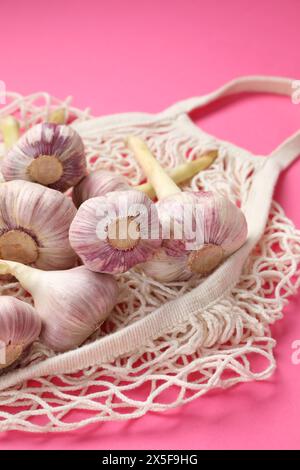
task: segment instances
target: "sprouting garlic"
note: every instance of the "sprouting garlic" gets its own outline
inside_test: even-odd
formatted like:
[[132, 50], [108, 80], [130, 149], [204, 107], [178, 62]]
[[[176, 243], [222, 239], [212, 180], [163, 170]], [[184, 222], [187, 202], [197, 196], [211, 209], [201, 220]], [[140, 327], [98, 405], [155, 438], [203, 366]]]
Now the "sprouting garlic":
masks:
[[144, 193], [136, 190], [110, 192], [106, 196], [92, 198], [84, 202], [80, 207], [71, 225], [69, 237], [71, 245], [87, 267], [92, 270], [97, 272], [118, 273], [127, 271], [134, 266], [151, 258], [161, 243], [159, 235], [159, 226], [158, 217], [155, 205]]
[[[159, 217], [163, 231], [163, 242], [162, 246], [168, 258], [154, 257], [151, 264], [144, 267], [148, 274], [161, 281], [165, 280], [170, 281], [188, 277], [194, 274], [206, 275], [216, 268], [224, 259], [243, 245], [247, 236], [247, 223], [242, 211], [227, 198], [211, 192], [182, 192], [163, 170], [146, 145], [141, 139], [131, 136], [128, 140], [128, 144], [155, 189], [159, 200], [157, 206]], [[167, 258], [169, 262], [166, 269]], [[172, 274], [172, 262], [174, 265]]]
[[[171, 179], [177, 184], [184, 183], [195, 175], [202, 171], [206, 169], [214, 162], [218, 155], [218, 150], [209, 150], [194, 160], [185, 162], [170, 170], [168, 174]], [[148, 182], [135, 187], [140, 190], [146, 193], [152, 199], [156, 197], [156, 193], [153, 186], [149, 180]]]
[[11, 115], [9, 115], [0, 120], [0, 130], [3, 136], [4, 145], [6, 150], [10, 149], [15, 143], [19, 138], [20, 134], [20, 127], [19, 123], [15, 117]]
[[93, 272], [82, 266], [63, 271], [43, 271], [14, 262], [0, 260], [0, 273], [14, 275], [25, 289], [32, 295], [35, 308], [42, 320], [41, 341], [54, 350], [60, 352], [74, 348], [82, 344], [105, 320], [113, 308], [117, 300], [118, 290], [117, 283], [113, 276]]
[[50, 112], [48, 117], [47, 122], [51, 123], [60, 124], [65, 124], [67, 119], [67, 115], [66, 110], [65, 108], [55, 108]]
[[[105, 196], [108, 192], [125, 190], [133, 188], [128, 183], [125, 177], [117, 173], [102, 169], [100, 169], [93, 172], [81, 180], [79, 184], [74, 187], [73, 192], [73, 200], [76, 207], [79, 207], [84, 201], [93, 197], [101, 196]], [[170, 171], [170, 177], [178, 184], [179, 184], [189, 179], [200, 171], [209, 167], [213, 162], [217, 156], [217, 150], [212, 150], [193, 161], [184, 163], [176, 167]], [[155, 198], [155, 192], [152, 184], [148, 182], [137, 186], [134, 188], [142, 191], [151, 198]]]
[[34, 342], [39, 336], [41, 329], [41, 320], [35, 309], [28, 304], [13, 297], [5, 296], [0, 296], [0, 371], [12, 364], [20, 357], [26, 348]]
[[[64, 191], [78, 183], [86, 175], [86, 162], [83, 142], [78, 133], [69, 126], [52, 123], [40, 123], [29, 129], [15, 144], [8, 152], [5, 156], [2, 163], [2, 172], [5, 180], [9, 181], [17, 179], [30, 181], [39, 183], [43, 185], [60, 191]], [[6, 132], [4, 127], [3, 131], [4, 137]]]
[[76, 209], [71, 200], [64, 195], [56, 191], [31, 182], [16, 180], [0, 184], [0, 258], [16, 261], [32, 265], [45, 270], [64, 269], [74, 266], [77, 258], [69, 243], [68, 234], [70, 225], [76, 213]]
[[76, 185], [73, 189], [73, 201], [76, 207], [78, 207], [85, 201], [93, 197], [104, 196], [110, 192], [117, 191], [121, 191], [126, 190], [131, 188], [127, 181], [125, 177], [117, 173], [102, 169], [96, 171], [89, 174], [89, 175], [82, 179], [80, 183]]

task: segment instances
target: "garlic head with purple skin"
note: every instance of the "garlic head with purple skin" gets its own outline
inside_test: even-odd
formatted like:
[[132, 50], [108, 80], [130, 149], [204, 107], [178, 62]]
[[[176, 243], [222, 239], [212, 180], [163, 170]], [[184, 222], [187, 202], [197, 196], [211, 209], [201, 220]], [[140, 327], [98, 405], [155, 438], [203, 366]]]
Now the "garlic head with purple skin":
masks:
[[181, 282], [186, 281], [192, 276], [191, 271], [187, 267], [186, 262], [186, 258], [184, 255], [175, 257], [167, 254], [163, 244], [162, 246], [154, 255], [150, 260], [146, 262], [141, 264], [140, 267], [145, 275], [152, 278], [157, 281], [164, 283], [169, 283], [175, 281]]
[[33, 307], [28, 304], [10, 296], [0, 296], [0, 371], [17, 361], [23, 353], [39, 336], [41, 329], [41, 319]]
[[15, 144], [8, 152], [3, 159], [1, 168], [4, 179], [8, 181], [17, 179], [35, 182], [63, 192], [75, 185], [86, 175], [86, 162], [83, 142], [78, 133], [69, 126], [52, 123], [40, 123], [29, 129]]
[[84, 202], [80, 207], [71, 225], [69, 234], [71, 246], [89, 269], [96, 272], [117, 273], [125, 272], [136, 265], [144, 262], [152, 257], [161, 244], [158, 217], [155, 205], [144, 193], [136, 190], [110, 192], [106, 196], [92, 198]]
[[[245, 217], [242, 211], [226, 197], [210, 192], [182, 192], [161, 167], [143, 141], [133, 136], [128, 138], [128, 144], [156, 191], [158, 198], [157, 208], [163, 232], [163, 242], [162, 247], [165, 252], [165, 256], [155, 255], [149, 266], [143, 265], [146, 272], [157, 280], [169, 282], [175, 280], [186, 279], [194, 274], [207, 275], [212, 271], [228, 256], [237, 250], [245, 243], [247, 236], [247, 225]], [[168, 269], [164, 273], [164, 264], [169, 259]], [[172, 273], [172, 263], [174, 268]]]
[[117, 283], [113, 276], [105, 274], [95, 273], [82, 266], [68, 270], [58, 271], [44, 271], [14, 262], [0, 260], [0, 274], [11, 274], [16, 277], [25, 290], [32, 295], [35, 308], [42, 321], [41, 341], [55, 351], [60, 352], [66, 351], [81, 345], [107, 318], [117, 301], [118, 289]]
[[125, 177], [117, 173], [103, 169], [99, 169], [91, 173], [81, 180], [73, 189], [72, 198], [73, 196], [73, 201], [76, 207], [80, 207], [83, 202], [91, 198], [95, 197], [104, 196], [110, 192], [117, 191], [124, 191], [131, 188], [127, 181]]
[[[174, 235], [163, 240], [161, 250], [149, 261], [141, 266], [145, 274], [161, 282], [183, 281], [189, 279], [193, 274], [206, 275], [212, 271], [228, 256], [237, 250], [245, 242], [247, 235], [247, 227], [243, 213], [227, 198], [211, 192], [188, 192], [166, 198], [158, 202], [158, 211], [162, 227], [176, 227], [181, 236], [181, 227], [185, 227], [184, 240], [179, 237], [174, 239]], [[191, 223], [186, 223], [188, 218]]]
[[70, 225], [76, 213], [76, 209], [70, 199], [61, 193], [34, 183], [16, 180], [0, 184], [0, 258], [17, 261], [47, 270], [64, 269], [75, 266], [77, 257], [70, 245], [68, 235]]

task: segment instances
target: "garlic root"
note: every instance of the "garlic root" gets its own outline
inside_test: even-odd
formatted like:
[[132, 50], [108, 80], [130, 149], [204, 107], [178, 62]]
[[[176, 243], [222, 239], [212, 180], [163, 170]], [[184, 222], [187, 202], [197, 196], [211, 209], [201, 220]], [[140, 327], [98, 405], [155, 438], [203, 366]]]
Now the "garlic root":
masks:
[[66, 122], [66, 112], [65, 108], [56, 108], [50, 112], [47, 122], [57, 124], [65, 124]]
[[91, 173], [81, 180], [73, 189], [72, 195], [74, 204], [78, 208], [85, 201], [91, 198], [96, 197], [104, 196], [110, 192], [117, 191], [124, 191], [131, 188], [127, 181], [125, 177], [121, 175], [114, 172], [102, 169], [100, 169]]

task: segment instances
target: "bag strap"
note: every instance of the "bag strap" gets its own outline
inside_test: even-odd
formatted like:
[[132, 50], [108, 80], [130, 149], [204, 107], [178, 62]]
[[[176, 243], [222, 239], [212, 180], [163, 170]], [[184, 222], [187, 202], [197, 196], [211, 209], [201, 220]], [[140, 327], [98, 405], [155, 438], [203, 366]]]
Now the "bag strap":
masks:
[[246, 76], [237, 78], [227, 83], [213, 92], [199, 97], [195, 97], [180, 101], [166, 110], [169, 113], [178, 113], [182, 112], [189, 113], [196, 109], [203, 107], [221, 98], [242, 93], [267, 93], [291, 96], [293, 85], [297, 81], [292, 79], [284, 77], [258, 76]]
[[300, 155], [300, 131], [298, 131], [292, 135], [281, 144], [269, 155], [268, 159], [271, 159], [274, 164], [278, 165], [280, 172], [286, 168]]

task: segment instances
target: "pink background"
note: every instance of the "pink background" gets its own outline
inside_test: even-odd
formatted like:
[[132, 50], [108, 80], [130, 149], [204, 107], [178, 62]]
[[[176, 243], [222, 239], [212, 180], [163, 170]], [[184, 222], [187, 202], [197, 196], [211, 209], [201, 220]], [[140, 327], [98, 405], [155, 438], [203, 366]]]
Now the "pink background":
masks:
[[[289, 76], [300, 79], [300, 2], [296, 0], [150, 0], [94, 0], [63, 0], [14, 2], [2, 0], [0, 8], [1, 22], [0, 34], [1, 54], [0, 79], [5, 81], [8, 89], [25, 93], [44, 90], [62, 98], [73, 94], [75, 105], [82, 107], [91, 106], [95, 115], [135, 110], [156, 112], [179, 99], [208, 92], [232, 78], [244, 74], [268, 74]], [[32, 435], [16, 432], [0, 433], [0, 449], [38, 448], [43, 449], [73, 448], [102, 449], [158, 448], [169, 449], [296, 448], [300, 448], [300, 367], [291, 364], [291, 343], [300, 337], [299, 307], [300, 299], [297, 295], [285, 311], [285, 319], [274, 326], [274, 335], [278, 342], [276, 350], [278, 369], [268, 382], [244, 384], [229, 390], [214, 392], [182, 408], [160, 415], [152, 414], [131, 422], [99, 424], [70, 434]], [[259, 96], [211, 107], [204, 119], [197, 113], [197, 122], [208, 131], [258, 153], [268, 153], [299, 126], [300, 106], [292, 105], [289, 99]], [[299, 199], [300, 195], [300, 160], [280, 178], [276, 197], [296, 225], [300, 227]]]

